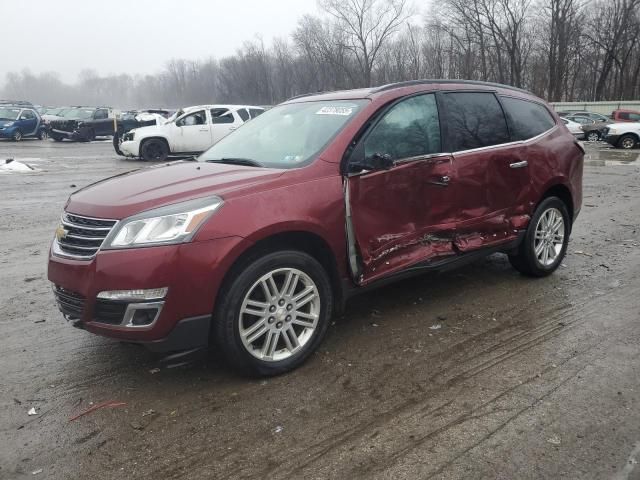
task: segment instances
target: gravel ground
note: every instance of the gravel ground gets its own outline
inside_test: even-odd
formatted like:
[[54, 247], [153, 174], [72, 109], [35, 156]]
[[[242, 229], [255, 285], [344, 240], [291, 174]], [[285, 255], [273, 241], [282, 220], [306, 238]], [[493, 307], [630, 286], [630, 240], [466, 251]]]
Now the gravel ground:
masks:
[[[176, 365], [135, 346], [119, 343], [70, 328], [56, 309], [46, 276], [47, 249], [67, 197], [72, 191], [101, 178], [141, 166], [137, 162], [116, 157], [109, 141], [84, 144], [25, 141], [0, 143], [0, 159], [14, 157], [40, 169], [33, 173], [0, 174], [3, 228], [0, 241], [0, 479], [43, 478], [235, 479], [239, 478], [352, 479], [640, 479], [640, 381], [640, 162], [637, 152], [612, 151], [603, 144], [588, 146], [583, 210], [575, 226], [565, 263], [552, 277], [536, 280], [519, 276], [500, 254], [450, 273], [404, 281], [352, 300], [343, 316], [336, 319], [322, 347], [300, 370], [269, 380], [248, 380], [235, 376], [205, 354], [186, 365]], [[127, 405], [101, 409], [73, 421], [68, 420], [93, 404], [113, 400]]]

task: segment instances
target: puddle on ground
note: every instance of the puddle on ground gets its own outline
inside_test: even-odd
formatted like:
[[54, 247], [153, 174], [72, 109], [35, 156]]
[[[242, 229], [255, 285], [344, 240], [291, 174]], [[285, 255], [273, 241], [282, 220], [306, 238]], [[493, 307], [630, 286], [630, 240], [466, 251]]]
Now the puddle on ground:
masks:
[[592, 166], [611, 166], [634, 165], [640, 165], [640, 151], [637, 149], [627, 150], [617, 149], [607, 146], [604, 144], [599, 144], [594, 148], [588, 148], [584, 158], [585, 165]]

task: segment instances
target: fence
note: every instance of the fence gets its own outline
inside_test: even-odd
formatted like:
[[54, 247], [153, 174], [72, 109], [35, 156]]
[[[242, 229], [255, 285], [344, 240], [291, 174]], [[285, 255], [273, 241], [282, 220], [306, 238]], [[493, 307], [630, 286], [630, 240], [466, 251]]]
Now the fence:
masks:
[[556, 111], [577, 110], [585, 110], [606, 115], [610, 115], [613, 110], [622, 109], [626, 109], [640, 111], [640, 101], [601, 101], [599, 102], [552, 102], [551, 104]]

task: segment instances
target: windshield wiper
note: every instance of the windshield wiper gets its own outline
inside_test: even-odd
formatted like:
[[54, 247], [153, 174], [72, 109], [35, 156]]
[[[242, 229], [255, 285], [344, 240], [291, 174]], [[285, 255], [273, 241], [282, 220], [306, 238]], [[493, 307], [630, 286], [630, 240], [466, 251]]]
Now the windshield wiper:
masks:
[[209, 160], [204, 160], [208, 163], [220, 163], [238, 165], [260, 167], [264, 167], [263, 164], [255, 160], [244, 158], [236, 158], [228, 157], [224, 158]]

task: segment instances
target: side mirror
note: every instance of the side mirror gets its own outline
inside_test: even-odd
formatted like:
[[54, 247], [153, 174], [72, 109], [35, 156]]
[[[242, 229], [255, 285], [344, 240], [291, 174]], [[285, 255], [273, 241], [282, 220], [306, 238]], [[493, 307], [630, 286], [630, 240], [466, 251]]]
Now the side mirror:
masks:
[[369, 157], [364, 158], [360, 161], [354, 161], [349, 163], [349, 173], [358, 173], [364, 170], [374, 171], [381, 170], [390, 170], [395, 164], [395, 163], [390, 154], [376, 153], [375, 153]]

